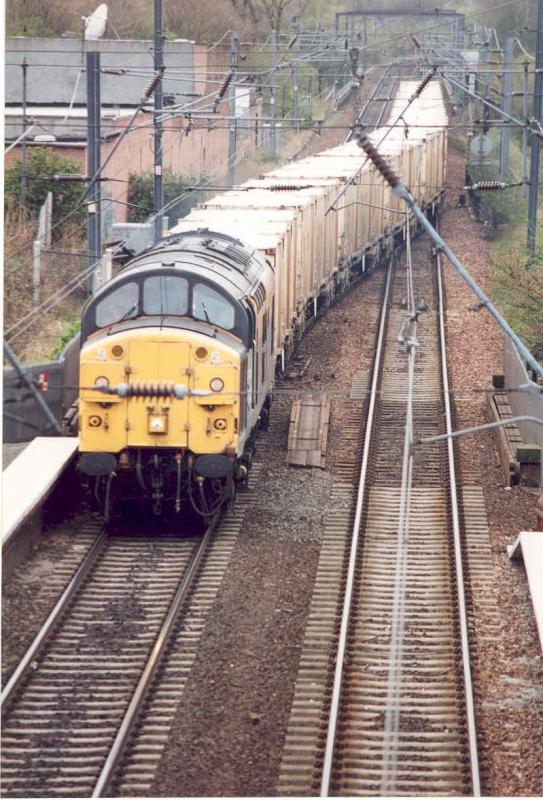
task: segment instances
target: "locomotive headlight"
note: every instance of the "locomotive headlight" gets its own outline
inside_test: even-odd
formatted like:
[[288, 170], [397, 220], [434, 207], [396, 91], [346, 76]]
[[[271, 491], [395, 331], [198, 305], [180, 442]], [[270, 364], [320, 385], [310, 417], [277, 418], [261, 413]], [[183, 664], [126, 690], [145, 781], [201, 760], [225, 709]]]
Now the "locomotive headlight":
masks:
[[211, 380], [209, 385], [211, 390], [214, 392], [221, 392], [224, 387], [224, 381], [220, 378], [216, 377]]
[[95, 383], [94, 385], [98, 388], [105, 387], [109, 387], [110, 383], [109, 379], [105, 376], [100, 376], [96, 378]]

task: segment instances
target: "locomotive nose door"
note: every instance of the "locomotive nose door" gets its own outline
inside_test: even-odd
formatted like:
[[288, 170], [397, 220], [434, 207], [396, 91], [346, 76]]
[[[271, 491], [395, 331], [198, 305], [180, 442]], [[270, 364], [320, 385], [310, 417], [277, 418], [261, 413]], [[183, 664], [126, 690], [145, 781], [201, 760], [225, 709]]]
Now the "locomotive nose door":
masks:
[[127, 399], [127, 445], [137, 447], [169, 447], [182, 448], [187, 446], [189, 423], [189, 398], [178, 399], [170, 396], [160, 396], [162, 389], [166, 389], [174, 384], [183, 384], [189, 388], [189, 376], [187, 372], [190, 356], [189, 345], [181, 342], [155, 341], [132, 342], [129, 354], [129, 381], [136, 395]]

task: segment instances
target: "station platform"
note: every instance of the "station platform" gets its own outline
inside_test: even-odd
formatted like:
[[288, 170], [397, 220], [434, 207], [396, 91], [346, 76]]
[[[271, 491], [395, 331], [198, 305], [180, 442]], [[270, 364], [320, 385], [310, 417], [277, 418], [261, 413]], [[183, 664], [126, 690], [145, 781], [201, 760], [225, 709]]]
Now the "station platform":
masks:
[[523, 559], [526, 571], [542, 651], [543, 651], [543, 531], [524, 531], [519, 534], [514, 544], [507, 547], [508, 554], [510, 559]]
[[7, 545], [19, 528], [37, 512], [58, 481], [77, 449], [79, 441], [77, 437], [38, 437], [26, 445], [2, 473], [2, 510], [1, 514], [2, 532], [2, 550]]
[[29, 442], [24, 442], [20, 443], [3, 443], [2, 448], [2, 470], [4, 471], [15, 458], [28, 446]]

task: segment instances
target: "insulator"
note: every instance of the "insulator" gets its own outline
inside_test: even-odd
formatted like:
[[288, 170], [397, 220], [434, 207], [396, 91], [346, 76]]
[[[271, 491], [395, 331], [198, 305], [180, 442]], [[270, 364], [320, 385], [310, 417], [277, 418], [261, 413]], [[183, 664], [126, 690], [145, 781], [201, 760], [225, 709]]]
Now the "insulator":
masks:
[[171, 382], [149, 382], [145, 381], [139, 382], [129, 383], [122, 383], [115, 387], [107, 388], [106, 393], [115, 394], [125, 398], [134, 397], [161, 398], [176, 397], [181, 396], [179, 393], [179, 387], [177, 387]]
[[84, 182], [90, 180], [88, 176], [84, 175], [66, 174], [56, 174], [52, 177], [54, 182]]
[[508, 188], [508, 184], [498, 181], [481, 181], [465, 188], [472, 191], [500, 191]]
[[225, 79], [214, 101], [213, 108], [213, 112], [215, 112], [220, 102], [223, 98], [232, 80], [234, 75], [234, 71], [230, 70]]
[[151, 95], [154, 91], [159, 82], [162, 78], [164, 70], [164, 67], [161, 67], [146, 86], [142, 95], [141, 102], [149, 99]]
[[271, 191], [298, 191], [312, 187], [309, 185], [303, 185], [281, 184], [277, 184], [272, 186], [266, 187]]
[[421, 94], [434, 76], [437, 70], [437, 67], [433, 66], [431, 71], [421, 82], [417, 88], [415, 93], [418, 98]]
[[400, 184], [400, 180], [391, 167], [387, 163], [375, 147], [365, 132], [361, 127], [357, 126], [354, 130], [354, 137], [356, 142], [364, 151], [368, 157], [393, 189]]

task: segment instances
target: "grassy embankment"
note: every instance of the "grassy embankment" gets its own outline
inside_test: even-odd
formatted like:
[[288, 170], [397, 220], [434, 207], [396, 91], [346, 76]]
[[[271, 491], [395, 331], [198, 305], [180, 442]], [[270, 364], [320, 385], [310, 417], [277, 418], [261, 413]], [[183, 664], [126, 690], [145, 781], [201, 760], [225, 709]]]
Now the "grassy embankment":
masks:
[[[527, 250], [528, 189], [524, 186], [486, 195], [485, 200], [493, 205], [498, 221], [496, 235], [491, 244], [492, 272], [492, 293], [493, 299], [518, 334], [532, 350], [537, 358], [543, 361], [543, 204], [540, 190], [540, 199], [538, 207], [535, 254], [530, 254]], [[520, 140], [511, 137], [510, 162], [511, 183], [519, 180], [522, 174], [522, 146]], [[493, 130], [494, 151], [499, 153], [499, 133]]]

